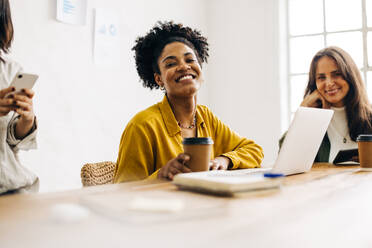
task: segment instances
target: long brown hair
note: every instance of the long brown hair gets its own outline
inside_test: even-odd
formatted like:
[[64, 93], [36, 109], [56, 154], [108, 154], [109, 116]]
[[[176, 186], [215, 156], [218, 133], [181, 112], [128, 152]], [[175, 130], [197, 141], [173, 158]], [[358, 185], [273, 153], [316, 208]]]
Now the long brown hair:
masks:
[[0, 61], [4, 62], [3, 53], [8, 53], [12, 42], [14, 33], [13, 26], [10, 9], [9, 0], [0, 0]]
[[312, 93], [316, 89], [316, 70], [319, 59], [326, 56], [334, 60], [338, 67], [344, 79], [349, 85], [349, 90], [344, 99], [345, 107], [350, 135], [351, 139], [355, 141], [358, 135], [365, 133], [369, 134], [372, 133], [372, 109], [367, 94], [365, 85], [363, 81], [359, 70], [352, 58], [348, 53], [339, 47], [332, 46], [320, 50], [313, 58], [310, 67], [309, 78], [304, 97]]

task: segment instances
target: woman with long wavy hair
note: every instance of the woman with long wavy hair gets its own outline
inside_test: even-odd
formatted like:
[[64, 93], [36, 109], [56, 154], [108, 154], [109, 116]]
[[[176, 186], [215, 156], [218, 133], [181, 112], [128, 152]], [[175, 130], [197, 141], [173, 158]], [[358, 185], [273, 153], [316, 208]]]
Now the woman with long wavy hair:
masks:
[[332, 46], [320, 50], [313, 58], [310, 66], [309, 79], [301, 106], [305, 107], [326, 108], [330, 108], [334, 110], [334, 115], [328, 128], [315, 160], [317, 162], [332, 162], [339, 150], [357, 148], [356, 138], [361, 134], [372, 134], [372, 109], [367, 94], [365, 85], [362, 79], [360, 71], [349, 54], [341, 48]]

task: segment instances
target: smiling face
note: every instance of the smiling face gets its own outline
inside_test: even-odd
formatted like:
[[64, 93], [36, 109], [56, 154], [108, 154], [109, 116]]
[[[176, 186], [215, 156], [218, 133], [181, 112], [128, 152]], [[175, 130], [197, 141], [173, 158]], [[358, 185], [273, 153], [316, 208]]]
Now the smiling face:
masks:
[[344, 100], [347, 95], [349, 91], [350, 86], [344, 78], [342, 74], [335, 61], [331, 58], [327, 56], [323, 56], [323, 57], [319, 59], [317, 64], [316, 71], [316, 86], [321, 95], [325, 98], [325, 100], [335, 107], [340, 107], [344, 106]]
[[156, 73], [154, 74], [155, 80], [159, 86], [164, 86], [168, 96], [185, 97], [194, 96], [199, 89], [203, 80], [201, 68], [194, 50], [182, 42], [173, 42], [166, 45], [163, 50], [158, 59], [158, 65], [160, 74]]

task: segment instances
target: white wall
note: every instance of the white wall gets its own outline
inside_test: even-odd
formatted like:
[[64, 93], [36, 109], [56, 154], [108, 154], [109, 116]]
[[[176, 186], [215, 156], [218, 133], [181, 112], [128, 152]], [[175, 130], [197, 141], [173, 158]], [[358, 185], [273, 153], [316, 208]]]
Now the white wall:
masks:
[[211, 56], [208, 71], [208, 79], [209, 104], [215, 113], [226, 123], [240, 134], [252, 139], [262, 146], [265, 154], [264, 165], [273, 163], [277, 153], [280, 134], [280, 92], [277, 62], [278, 58], [277, 37], [277, 0], [208, 0], [208, 14], [207, 19], [209, 40], [211, 44]]
[[[152, 92], [142, 87], [135, 69], [133, 54], [130, 50], [134, 43], [136, 36], [145, 34], [158, 20], [172, 20], [196, 27], [204, 32], [206, 26], [204, 2], [197, 0], [182, 1], [160, 0], [155, 1], [139, 0], [134, 1], [100, 0], [88, 0], [88, 20], [86, 26], [76, 26], [60, 23], [55, 20], [56, 0], [10, 0], [15, 30], [15, 38], [11, 55], [23, 66], [26, 72], [36, 73], [40, 75], [35, 91], [34, 107], [39, 121], [38, 150], [21, 153], [22, 162], [39, 176], [41, 183], [40, 191], [53, 191], [81, 187], [80, 178], [80, 168], [84, 163], [109, 160], [116, 161], [120, 137], [128, 120], [137, 112], [161, 100], [161, 92]], [[94, 65], [92, 60], [93, 40], [93, 8], [103, 8], [108, 6], [120, 15], [120, 38], [122, 45], [120, 52], [122, 60], [119, 65], [112, 67], [102, 67]]]

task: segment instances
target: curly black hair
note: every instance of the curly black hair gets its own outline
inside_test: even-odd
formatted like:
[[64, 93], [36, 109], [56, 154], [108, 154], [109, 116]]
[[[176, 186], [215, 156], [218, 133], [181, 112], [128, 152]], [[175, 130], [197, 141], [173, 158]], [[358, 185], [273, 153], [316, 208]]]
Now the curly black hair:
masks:
[[206, 38], [202, 36], [200, 32], [184, 26], [181, 24], [176, 24], [172, 21], [164, 22], [159, 21], [145, 36], [136, 38], [135, 45], [132, 49], [135, 53], [136, 66], [138, 74], [143, 82], [143, 86], [152, 89], [158, 89], [159, 87], [154, 78], [154, 73], [160, 73], [157, 61], [164, 47], [168, 44], [177, 41], [184, 43], [194, 50], [200, 65], [204, 62], [207, 62], [208, 55], [208, 43]]

